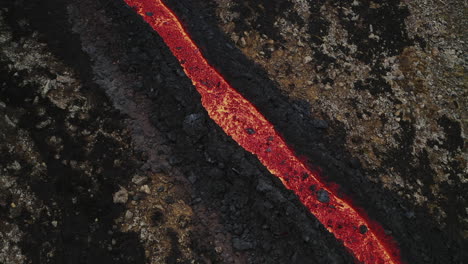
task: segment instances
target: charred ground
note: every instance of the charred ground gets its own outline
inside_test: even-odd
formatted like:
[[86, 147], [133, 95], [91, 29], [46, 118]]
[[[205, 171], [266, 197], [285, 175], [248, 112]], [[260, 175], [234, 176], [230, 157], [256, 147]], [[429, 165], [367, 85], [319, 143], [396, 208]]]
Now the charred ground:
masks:
[[[0, 218], [3, 223], [0, 230], [3, 241], [0, 260], [6, 263], [60, 263], [74, 261], [79, 263], [352, 263], [349, 255], [275, 178], [268, 173], [254, 157], [240, 148], [209, 119], [200, 103], [199, 96], [159, 37], [121, 1], [57, 1], [49, 0], [2, 4], [1, 111], [9, 118], [2, 122]], [[408, 263], [463, 263], [463, 228], [458, 219], [464, 215], [463, 185], [440, 185], [446, 199], [442, 207], [449, 217], [446, 225], [429, 213], [426, 206], [417, 205], [408, 197], [373, 180], [372, 175], [384, 174], [387, 167], [396, 168], [411, 181], [421, 180], [426, 187], [433, 184], [431, 162], [424, 151], [416, 157], [419, 163], [412, 163], [411, 149], [415, 138], [414, 123], [401, 120], [402, 133], [395, 138], [399, 147], [383, 152], [382, 171], [362, 166], [361, 157], [348, 149], [349, 128], [340, 122], [313, 111], [310, 101], [292, 96], [282, 89], [282, 82], [272, 78], [262, 65], [242, 49], [219, 25], [223, 23], [216, 10], [224, 1], [167, 1], [183, 21], [211, 63], [275, 125], [297, 152], [323, 171], [325, 177], [342, 185], [345, 193], [351, 196], [395, 236]], [[368, 27], [347, 20], [344, 13], [338, 22], [355, 34], [348, 37], [359, 49], [358, 59], [370, 64], [374, 75], [354, 87], [358, 90], [367, 90], [373, 95], [391, 94], [391, 88], [382, 78], [386, 71], [382, 70], [384, 57], [401, 54], [405, 48], [422, 39], [410, 38], [405, 31], [404, 20], [410, 12], [397, 1], [390, 1], [370, 15], [367, 6], [355, 7], [355, 11], [368, 20], [364, 22], [390, 34], [375, 43], [363, 43]], [[293, 10], [295, 1], [259, 1], [233, 4], [232, 10], [241, 14], [233, 30], [239, 34], [253, 29], [273, 39], [275, 48], [294, 48], [277, 29], [268, 26], [281, 17], [299, 24], [318, 38], [311, 38], [310, 46], [321, 45], [333, 21], [323, 16], [315, 16], [328, 1], [317, 1], [309, 5], [312, 15], [309, 23]], [[446, 116], [437, 121], [450, 138], [432, 142], [454, 153], [463, 148], [462, 126]], [[335, 85], [335, 80], [327, 75], [337, 62], [331, 55], [320, 51], [311, 55], [325, 78], [316, 83]], [[461, 162], [452, 159], [453, 180], [463, 169]], [[124, 206], [115, 199], [117, 191], [123, 198]], [[345, 1], [335, 6], [351, 7], [351, 1]], [[423, 190], [432, 199], [437, 199], [428, 188]], [[140, 125], [141, 115], [149, 122]], [[346, 46], [336, 48], [347, 52]], [[373, 112], [364, 108], [362, 114]], [[268, 52], [269, 44], [261, 48]], [[355, 145], [365, 144], [357, 139]], [[292, 63], [289, 70], [296, 71]]]

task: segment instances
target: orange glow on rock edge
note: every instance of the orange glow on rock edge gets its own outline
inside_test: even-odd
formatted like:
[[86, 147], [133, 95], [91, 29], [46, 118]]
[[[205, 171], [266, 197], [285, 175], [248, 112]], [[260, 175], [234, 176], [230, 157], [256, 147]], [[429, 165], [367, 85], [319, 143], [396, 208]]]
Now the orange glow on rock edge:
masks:
[[280, 178], [286, 188], [293, 190], [300, 200], [310, 211], [335, 237], [341, 241], [358, 262], [371, 264], [384, 263], [401, 263], [398, 249], [377, 223], [370, 221], [364, 213], [355, 208], [348, 202], [336, 195], [336, 189], [324, 184], [317, 175], [306, 167], [292, 152], [270, 122], [247, 100], [228, 84], [220, 74], [212, 67], [208, 63], [182, 26], [175, 14], [160, 0], [125, 0], [162, 38], [173, 54], [179, 61], [188, 77], [201, 95], [203, 105], [212, 119], [243, 148], [256, 155], [261, 162], [271, 173]]

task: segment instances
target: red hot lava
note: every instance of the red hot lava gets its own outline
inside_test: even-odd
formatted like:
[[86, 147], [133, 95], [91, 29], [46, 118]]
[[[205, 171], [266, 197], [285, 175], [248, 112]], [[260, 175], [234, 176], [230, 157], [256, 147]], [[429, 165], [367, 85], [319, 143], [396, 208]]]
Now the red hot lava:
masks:
[[401, 263], [398, 249], [384, 233], [381, 227], [367, 218], [364, 213], [353, 207], [351, 203], [337, 196], [335, 189], [322, 182], [318, 176], [306, 167], [294, 154], [269, 121], [246, 99], [227, 83], [221, 75], [208, 63], [182, 26], [175, 14], [160, 0], [125, 0], [129, 6], [133, 7], [155, 31], [157, 31], [182, 66], [186, 74], [201, 95], [203, 105], [212, 119], [243, 148], [256, 155], [261, 162], [270, 172], [278, 177], [288, 189], [293, 190], [300, 200], [321, 223], [338, 239], [345, 245], [358, 262], [374, 264], [379, 263]]

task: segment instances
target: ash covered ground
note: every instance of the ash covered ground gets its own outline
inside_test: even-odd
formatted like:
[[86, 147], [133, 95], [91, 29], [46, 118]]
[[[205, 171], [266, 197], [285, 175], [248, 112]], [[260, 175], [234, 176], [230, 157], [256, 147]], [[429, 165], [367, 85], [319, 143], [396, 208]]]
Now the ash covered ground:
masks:
[[[81, 1], [2, 1], [0, 9], [0, 263], [354, 263], [346, 251], [257, 160], [225, 135], [208, 117], [193, 86], [160, 38], [122, 1]], [[274, 124], [290, 145], [328, 180], [335, 182], [394, 237], [408, 263], [464, 263], [467, 259], [467, 193], [465, 135], [466, 127], [466, 46], [464, 40], [467, 5], [465, 1], [316, 1], [298, 0], [276, 1], [171, 1], [166, 2], [179, 16], [209, 61]]]

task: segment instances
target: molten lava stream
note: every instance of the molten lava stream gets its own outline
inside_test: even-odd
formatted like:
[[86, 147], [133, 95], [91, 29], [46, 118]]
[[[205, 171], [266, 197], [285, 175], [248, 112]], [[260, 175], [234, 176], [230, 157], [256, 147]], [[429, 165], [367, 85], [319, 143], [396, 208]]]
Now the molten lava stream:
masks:
[[340, 240], [359, 262], [372, 264], [381, 263], [401, 263], [398, 249], [384, 233], [382, 228], [377, 224], [372, 222], [349, 203], [336, 195], [332, 189], [328, 187], [297, 158], [274, 128], [254, 106], [227, 83], [221, 75], [212, 67], [208, 63], [182, 26], [175, 14], [160, 0], [125, 0], [129, 6], [133, 7], [144, 19], [161, 37], [181, 64], [186, 74], [201, 95], [203, 105], [212, 119], [243, 148], [256, 155], [263, 165], [273, 174], [280, 178], [286, 187], [294, 191], [301, 201], [310, 211], [336, 238]]

